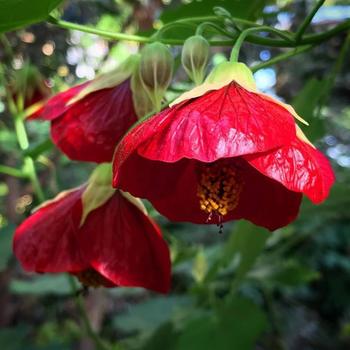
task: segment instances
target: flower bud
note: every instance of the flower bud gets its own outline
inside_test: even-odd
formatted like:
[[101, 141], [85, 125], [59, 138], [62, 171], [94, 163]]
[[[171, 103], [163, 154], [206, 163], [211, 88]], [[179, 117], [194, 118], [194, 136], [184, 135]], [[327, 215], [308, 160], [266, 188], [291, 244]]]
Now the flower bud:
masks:
[[141, 58], [139, 68], [140, 80], [147, 91], [154, 106], [157, 110], [161, 110], [161, 101], [171, 81], [173, 70], [173, 66], [174, 60], [167, 46], [159, 42], [155, 42], [144, 47], [141, 52]]
[[205, 69], [208, 61], [209, 56], [209, 52], [210, 46], [208, 42], [203, 36], [199, 35], [195, 35], [187, 39], [184, 44], [182, 52], [182, 64], [184, 68], [189, 76], [195, 83], [197, 85], [201, 84], [204, 78]]

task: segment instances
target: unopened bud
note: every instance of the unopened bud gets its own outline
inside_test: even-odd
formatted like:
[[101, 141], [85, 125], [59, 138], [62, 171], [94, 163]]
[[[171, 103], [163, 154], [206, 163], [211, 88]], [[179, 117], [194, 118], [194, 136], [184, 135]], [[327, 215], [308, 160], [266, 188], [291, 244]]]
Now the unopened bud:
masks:
[[187, 39], [184, 44], [182, 52], [182, 64], [184, 68], [189, 76], [195, 83], [197, 85], [201, 84], [204, 78], [205, 69], [208, 62], [209, 56], [210, 46], [207, 40], [203, 36], [199, 35], [195, 35]]
[[141, 52], [141, 58], [139, 68], [140, 78], [142, 83], [149, 94], [154, 106], [158, 110], [160, 110], [161, 101], [172, 79], [173, 67], [174, 60], [167, 46], [159, 42], [155, 42], [144, 47]]

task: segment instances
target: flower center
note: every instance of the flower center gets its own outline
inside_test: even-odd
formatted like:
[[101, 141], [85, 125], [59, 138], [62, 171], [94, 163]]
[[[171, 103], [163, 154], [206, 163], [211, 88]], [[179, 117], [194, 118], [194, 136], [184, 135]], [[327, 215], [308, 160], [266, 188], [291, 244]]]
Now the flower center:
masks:
[[108, 280], [95, 270], [91, 268], [87, 269], [79, 272], [75, 274], [80, 282], [85, 286], [89, 287], [98, 288], [96, 287], [106, 286], [107, 283], [108, 285]]
[[201, 166], [199, 174], [199, 181], [197, 193], [199, 199], [200, 209], [209, 214], [208, 220], [210, 220], [212, 215], [215, 214], [219, 217], [219, 223], [221, 223], [222, 216], [225, 216], [228, 212], [233, 210], [237, 207], [243, 186], [243, 182], [237, 167], [220, 162], [213, 163], [204, 165], [206, 166]]

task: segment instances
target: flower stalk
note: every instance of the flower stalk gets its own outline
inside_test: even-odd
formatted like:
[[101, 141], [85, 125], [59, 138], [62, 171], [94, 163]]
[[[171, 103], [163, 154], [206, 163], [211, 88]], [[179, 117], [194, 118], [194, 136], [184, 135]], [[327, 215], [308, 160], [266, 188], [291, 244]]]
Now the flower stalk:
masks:
[[[247, 36], [246, 41], [254, 44], [272, 47], [294, 47], [303, 46], [309, 44], [319, 44], [325, 41], [350, 28], [350, 20], [348, 20], [343, 22], [331, 29], [322, 33], [305, 35], [299, 42], [292, 40], [284, 38], [280, 39], [269, 38], [256, 35], [251, 35]], [[155, 36], [148, 37], [137, 35], [133, 35], [115, 32], [100, 30], [89, 26], [77, 24], [62, 20], [53, 17], [49, 17], [48, 22], [62, 28], [81, 31], [87, 33], [98, 35], [109, 40], [121, 40], [132, 41], [142, 43], [148, 43], [156, 41], [159, 41], [165, 44], [182, 46], [185, 40], [179, 39], [155, 38]], [[176, 23], [197, 22], [201, 22], [205, 20], [210, 21], [221, 19], [215, 16], [210, 17], [197, 17], [175, 21]], [[228, 40], [210, 40], [209, 42], [211, 46], [232, 46], [232, 39]], [[258, 26], [252, 22], [233, 18], [234, 22], [254, 26], [254, 28], [259, 28], [263, 31], [264, 26]], [[267, 27], [275, 31], [273, 32], [279, 35], [285, 33], [273, 28]]]

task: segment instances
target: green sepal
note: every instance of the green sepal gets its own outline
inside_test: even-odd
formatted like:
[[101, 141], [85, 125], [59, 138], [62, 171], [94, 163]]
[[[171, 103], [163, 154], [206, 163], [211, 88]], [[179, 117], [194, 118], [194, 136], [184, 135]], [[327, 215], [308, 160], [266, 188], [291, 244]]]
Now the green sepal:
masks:
[[205, 81], [205, 83], [211, 84], [220, 83], [225, 85], [233, 81], [235, 81], [243, 87], [251, 91], [256, 91], [257, 89], [253, 74], [249, 68], [243, 63], [237, 62], [223, 62], [214, 68]]
[[146, 89], [142, 83], [139, 72], [140, 54], [134, 56], [138, 57], [137, 67], [133, 73], [131, 79], [131, 86], [133, 102], [134, 108], [139, 119], [143, 117], [149, 113], [153, 110], [153, 104]]
[[94, 210], [100, 207], [107, 202], [116, 191], [112, 186], [112, 165], [109, 163], [102, 163], [95, 168], [90, 177], [86, 188], [82, 195], [82, 204], [83, 210], [80, 225], [81, 226], [83, 225], [88, 215]]
[[70, 100], [68, 101], [67, 105], [72, 104], [80, 100], [92, 92], [104, 89], [109, 88], [115, 87], [130, 77], [131, 77], [137, 68], [139, 60], [138, 55], [133, 55], [128, 58], [119, 66], [115, 69], [110, 72], [101, 74], [94, 79], [83, 89], [75, 96]]
[[155, 42], [145, 46], [141, 51], [141, 56], [139, 68], [140, 80], [148, 95], [156, 111], [160, 111], [161, 107], [161, 102], [168, 87], [171, 81], [173, 73], [174, 60], [168, 47], [160, 42]]
[[201, 84], [203, 81], [206, 67], [208, 62], [210, 50], [210, 46], [207, 40], [203, 36], [199, 35], [195, 35], [188, 38], [185, 42], [183, 46], [181, 58], [182, 64], [186, 72], [192, 81], [197, 85]]

